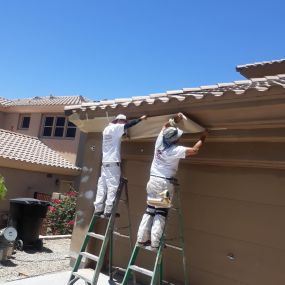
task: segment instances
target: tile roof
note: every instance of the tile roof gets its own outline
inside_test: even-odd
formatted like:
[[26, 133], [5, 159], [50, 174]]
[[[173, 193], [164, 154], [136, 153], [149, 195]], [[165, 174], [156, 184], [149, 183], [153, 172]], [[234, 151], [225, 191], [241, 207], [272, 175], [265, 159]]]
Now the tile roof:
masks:
[[4, 98], [0, 97], [0, 107], [1, 105], [4, 106], [8, 106], [13, 103], [11, 102], [13, 101]]
[[81, 105], [69, 106], [65, 107], [66, 114], [71, 111], [76, 112], [76, 110], [85, 111], [88, 109], [93, 110], [122, 107], [127, 107], [131, 105], [139, 106], [142, 104], [152, 104], [159, 102], [167, 103], [171, 100], [176, 100], [181, 102], [187, 99], [202, 99], [208, 97], [217, 97], [224, 96], [228, 94], [233, 94], [240, 95], [246, 93], [248, 90], [265, 91], [274, 86], [280, 86], [285, 89], [285, 74], [281, 74], [276, 76], [268, 76], [261, 78], [257, 78], [246, 80], [241, 80], [228, 83], [219, 83], [214, 85], [202, 86], [194, 88], [185, 88], [178, 90], [167, 91], [164, 93], [151, 94], [147, 96], [139, 96], [128, 98], [123, 98], [111, 100], [106, 100], [82, 103]]
[[239, 64], [236, 68], [236, 70], [239, 71], [243, 69], [245, 69], [253, 67], [269, 65], [281, 63], [284, 63], [285, 61], [285, 59], [278, 59], [280, 60], [265, 61], [248, 64], [240, 65]]
[[88, 102], [88, 99], [85, 98], [81, 96], [55, 96], [51, 95], [49, 96], [45, 96], [41, 97], [37, 96], [32, 98], [20, 99], [12, 100], [1, 99], [0, 97], [0, 104], [4, 105], [5, 107], [20, 106], [51, 106], [62, 105], [66, 106], [71, 105], [75, 105], [80, 104], [84, 102]]
[[80, 169], [61, 156], [59, 153], [51, 149], [43, 143], [37, 138], [1, 129], [0, 128], [0, 157], [11, 160], [21, 161], [38, 165], [49, 166], [59, 168], [63, 168], [73, 170], [80, 170]]

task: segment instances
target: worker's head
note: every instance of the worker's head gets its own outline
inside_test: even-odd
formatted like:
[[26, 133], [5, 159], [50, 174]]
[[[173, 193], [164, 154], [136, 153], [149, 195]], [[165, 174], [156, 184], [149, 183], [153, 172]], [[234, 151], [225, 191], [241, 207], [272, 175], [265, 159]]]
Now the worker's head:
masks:
[[163, 141], [165, 145], [169, 146], [178, 142], [179, 138], [182, 136], [183, 132], [181, 129], [174, 127], [167, 127], [169, 128], [165, 128], [163, 132]]
[[114, 123], [117, 124], [115, 123], [125, 124], [127, 121], [127, 119], [125, 115], [121, 114], [117, 115], [116, 118], [111, 122]]

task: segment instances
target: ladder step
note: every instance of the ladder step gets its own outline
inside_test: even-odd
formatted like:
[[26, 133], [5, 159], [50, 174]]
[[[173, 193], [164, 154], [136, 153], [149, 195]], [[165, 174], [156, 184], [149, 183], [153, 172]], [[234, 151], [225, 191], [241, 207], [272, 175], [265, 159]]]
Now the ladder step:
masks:
[[113, 232], [114, 235], [119, 237], [126, 238], [130, 238], [130, 236], [129, 235], [125, 235], [118, 232]]
[[97, 239], [104, 240], [105, 236], [103, 235], [97, 234], [93, 232], [88, 232], [87, 235], [93, 237]]
[[140, 267], [135, 265], [132, 265], [128, 267], [130, 268], [130, 269], [134, 271], [138, 272], [151, 277], [153, 276], [153, 271], [143, 268]]
[[168, 248], [171, 248], [179, 251], [183, 251], [184, 250], [180, 247], [170, 244], [166, 244], [164, 245]]
[[99, 258], [99, 257], [94, 255], [87, 252], [80, 252], [80, 256], [81, 254], [82, 256], [95, 261], [97, 262]]
[[92, 282], [93, 277], [94, 273], [94, 270], [90, 268], [86, 268], [84, 269], [80, 269], [76, 272], [73, 273], [73, 275], [84, 280], [85, 281], [91, 284]]

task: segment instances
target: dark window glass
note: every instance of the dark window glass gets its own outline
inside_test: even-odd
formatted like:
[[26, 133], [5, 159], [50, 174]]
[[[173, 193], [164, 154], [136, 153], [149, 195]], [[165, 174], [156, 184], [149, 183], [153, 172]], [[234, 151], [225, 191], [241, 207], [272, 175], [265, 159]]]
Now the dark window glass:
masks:
[[65, 117], [57, 117], [56, 120], [56, 126], [64, 126], [65, 124]]
[[29, 127], [30, 121], [30, 117], [26, 117], [26, 116], [22, 118], [22, 123], [21, 128], [26, 129], [30, 128]]
[[68, 122], [68, 126], [71, 127], [76, 127], [72, 122]]
[[53, 126], [54, 117], [46, 117], [45, 120], [45, 124], [43, 125], [48, 126]]
[[63, 137], [64, 130], [65, 129], [61, 127], [57, 127], [56, 129], [55, 127], [55, 131], [54, 136], [57, 137]]
[[52, 127], [44, 127], [43, 136], [51, 136], [52, 132]]
[[76, 133], [76, 128], [68, 128], [66, 133], [66, 137], [75, 137]]

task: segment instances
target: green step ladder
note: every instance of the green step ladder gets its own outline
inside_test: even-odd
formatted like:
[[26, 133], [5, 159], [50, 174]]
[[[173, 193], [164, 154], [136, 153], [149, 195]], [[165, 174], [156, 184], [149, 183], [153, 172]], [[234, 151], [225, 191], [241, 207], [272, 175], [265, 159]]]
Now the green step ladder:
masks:
[[[164, 248], [171, 248], [179, 251], [182, 255], [183, 268], [184, 278], [184, 285], [189, 285], [189, 281], [188, 276], [185, 249], [184, 233], [182, 212], [181, 207], [181, 203], [179, 187], [177, 180], [175, 180], [175, 205], [169, 211], [176, 213], [179, 223], [179, 233], [178, 240], [179, 238], [180, 243], [180, 247], [170, 244], [166, 243], [166, 232], [167, 218], [165, 225], [164, 231], [162, 236], [158, 250], [152, 253], [156, 254], [155, 259], [153, 270], [154, 271], [137, 266], [135, 263], [137, 258], [140, 250], [147, 250], [151, 251], [150, 246], [142, 246], [137, 243], [134, 248], [123, 280], [121, 285], [127, 285], [130, 278], [131, 274], [137, 272], [144, 275], [149, 276], [151, 279], [150, 285], [164, 284], [163, 277], [163, 252]], [[175, 240], [177, 238], [173, 238], [169, 240]]]
[[[132, 249], [131, 231], [130, 216], [128, 198], [128, 193], [127, 182], [128, 182], [126, 178], [121, 177], [119, 186], [117, 191], [116, 196], [112, 210], [111, 216], [108, 218], [102, 215], [100, 216], [93, 214], [90, 224], [79, 253], [71, 273], [71, 275], [67, 285], [72, 285], [76, 283], [80, 279], [84, 280], [86, 285], [96, 285], [98, 281], [100, 272], [101, 272], [108, 245], [110, 254], [109, 259], [109, 274], [110, 280], [113, 280], [112, 264], [113, 244], [113, 236], [116, 235], [120, 237], [129, 238], [130, 240], [130, 248]], [[117, 211], [119, 204], [119, 202], [123, 202], [127, 208], [128, 218], [129, 223], [125, 228], [129, 229], [128, 235], [123, 235], [118, 232], [114, 230], [115, 219], [117, 215]], [[87, 246], [90, 238], [94, 238], [102, 241], [102, 243], [98, 257], [86, 251]], [[95, 224], [99, 219], [108, 219], [108, 221], [105, 232], [105, 235], [98, 234], [93, 232]], [[96, 266], [95, 269], [90, 268], [86, 268], [80, 269], [80, 265], [83, 257], [92, 260], [96, 262]], [[124, 189], [125, 195], [125, 199], [121, 201], [121, 196]]]

